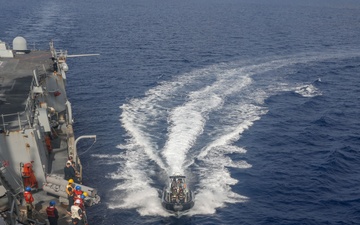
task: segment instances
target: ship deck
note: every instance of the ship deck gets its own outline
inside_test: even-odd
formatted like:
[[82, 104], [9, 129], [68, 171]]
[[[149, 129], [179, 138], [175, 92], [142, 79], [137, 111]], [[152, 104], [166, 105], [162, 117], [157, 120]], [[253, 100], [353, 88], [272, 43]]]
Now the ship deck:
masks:
[[[5, 129], [19, 130], [19, 126], [24, 127], [28, 123], [24, 113], [31, 86], [33, 81], [33, 70], [37, 70], [38, 75], [53, 73], [53, 65], [52, 56], [50, 51], [39, 51], [35, 50], [25, 54], [15, 54], [15, 58], [0, 58], [0, 134], [7, 130]], [[66, 126], [59, 126], [55, 131], [57, 135], [51, 142], [53, 149], [49, 156], [49, 170], [47, 173], [62, 175], [65, 164], [68, 158], [67, 147], [67, 141], [68, 135], [74, 135], [72, 132], [69, 134]], [[50, 195], [41, 189], [33, 192], [35, 209], [33, 214], [34, 218], [42, 222], [46, 219], [46, 208], [51, 200], [55, 200], [59, 203], [56, 206], [59, 212], [59, 225], [70, 224], [71, 220], [70, 216], [66, 212], [66, 206], [60, 204], [57, 196]], [[24, 215], [26, 210], [23, 204], [19, 211]], [[9, 135], [6, 140], [11, 141], [13, 136]]]
[[50, 51], [31, 51], [26, 54], [15, 54], [14, 58], [0, 58], [0, 115], [5, 114], [12, 114], [24, 111], [27, 98], [29, 93], [30, 87], [33, 77], [33, 70], [36, 69], [40, 71], [44, 72], [44, 66], [48, 72], [52, 72], [53, 68], [53, 64]]

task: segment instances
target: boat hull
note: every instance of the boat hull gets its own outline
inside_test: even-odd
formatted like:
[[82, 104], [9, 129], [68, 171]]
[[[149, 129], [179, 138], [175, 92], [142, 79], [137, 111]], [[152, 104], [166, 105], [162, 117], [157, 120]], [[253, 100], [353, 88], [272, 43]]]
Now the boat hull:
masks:
[[168, 201], [170, 193], [169, 193], [165, 190], [163, 191], [162, 200], [162, 205], [166, 210], [176, 212], [186, 211], [190, 209], [195, 205], [193, 197], [194, 196], [193, 192], [189, 192], [189, 197], [187, 202], [170, 202]]

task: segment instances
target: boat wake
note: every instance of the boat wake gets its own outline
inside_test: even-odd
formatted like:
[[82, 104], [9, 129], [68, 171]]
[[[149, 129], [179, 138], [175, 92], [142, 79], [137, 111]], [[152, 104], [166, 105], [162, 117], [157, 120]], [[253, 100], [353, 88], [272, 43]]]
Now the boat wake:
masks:
[[247, 150], [236, 145], [242, 134], [247, 130], [268, 111], [264, 102], [269, 97], [284, 92], [293, 92], [305, 97], [314, 97], [322, 94], [312, 83], [290, 82], [289, 77], [296, 75], [296, 68], [310, 66], [314, 63], [347, 56], [341, 53], [336, 54], [326, 54], [300, 55], [284, 58], [269, 58], [256, 61], [241, 61], [229, 63], [221, 63], [178, 76], [176, 80], [161, 83], [146, 93], [144, 98], [134, 99], [121, 106], [122, 112], [120, 119], [122, 126], [127, 130], [127, 143], [117, 147], [122, 150], [119, 156], [94, 155], [100, 158], [107, 158], [108, 162], [119, 162], [118, 171], [107, 176], [112, 179], [119, 180], [112, 196], [119, 196], [108, 204], [110, 208], [136, 209], [142, 215], [156, 215], [167, 216], [171, 215], [162, 208], [159, 194], [169, 175], [176, 173], [186, 175], [191, 189], [195, 191], [195, 205], [186, 215], [205, 214], [214, 214], [217, 208], [224, 207], [228, 204], [246, 202], [249, 198], [233, 191], [232, 186], [239, 182], [231, 174], [228, 168], [245, 169], [252, 167], [245, 159]]

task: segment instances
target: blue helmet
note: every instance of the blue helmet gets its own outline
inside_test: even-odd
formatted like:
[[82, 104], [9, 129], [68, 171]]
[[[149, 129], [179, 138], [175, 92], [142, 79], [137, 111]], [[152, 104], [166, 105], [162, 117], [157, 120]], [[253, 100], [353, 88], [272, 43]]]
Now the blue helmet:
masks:
[[81, 187], [80, 186], [76, 186], [75, 189], [77, 190], [81, 190]]
[[31, 188], [29, 186], [24, 189], [29, 192], [31, 191]]
[[82, 200], [83, 198], [84, 200], [85, 196], [83, 194], [80, 196]]
[[49, 204], [50, 206], [54, 206], [56, 204], [55, 201], [54, 202], [53, 200], [49, 202]]

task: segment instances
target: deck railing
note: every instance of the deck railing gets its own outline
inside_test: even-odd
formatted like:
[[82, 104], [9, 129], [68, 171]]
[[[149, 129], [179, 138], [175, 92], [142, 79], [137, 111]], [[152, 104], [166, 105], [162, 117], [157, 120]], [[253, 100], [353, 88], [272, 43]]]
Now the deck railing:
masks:
[[35, 110], [36, 106], [35, 105], [34, 96], [33, 89], [41, 84], [44, 83], [45, 78], [47, 75], [46, 71], [44, 66], [43, 64], [43, 69], [45, 72], [40, 73], [38, 76], [34, 70], [34, 75], [30, 85], [30, 91], [28, 97], [26, 101], [25, 111], [8, 114], [1, 114], [0, 132], [3, 131], [3, 132], [21, 130], [24, 128], [32, 128], [32, 124], [34, 123], [35, 115]]
[[12, 131], [21, 130], [25, 128], [30, 128], [32, 127], [30, 119], [28, 114], [25, 110], [24, 112], [20, 112], [9, 114], [1, 114], [1, 119], [0, 130], [4, 131], [2, 132]]

